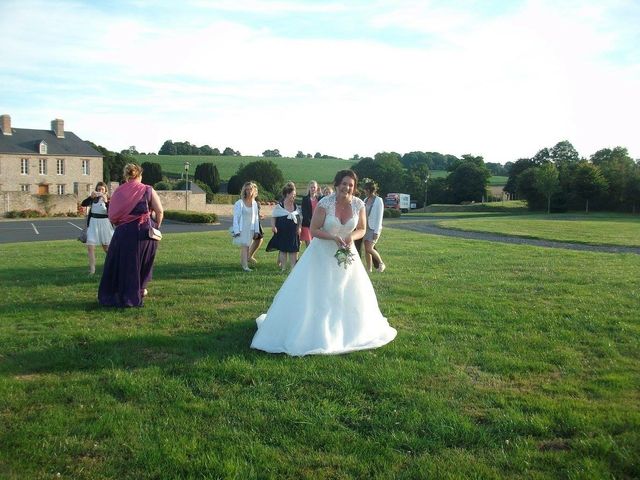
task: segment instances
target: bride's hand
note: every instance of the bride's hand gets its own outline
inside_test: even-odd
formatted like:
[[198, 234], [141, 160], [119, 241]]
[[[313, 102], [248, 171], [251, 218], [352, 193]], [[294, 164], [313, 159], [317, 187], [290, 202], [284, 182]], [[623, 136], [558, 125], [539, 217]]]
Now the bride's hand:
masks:
[[345, 247], [349, 247], [353, 241], [352, 236], [351, 234], [350, 234], [346, 236], [344, 240], [343, 238], [343, 243]]
[[341, 248], [345, 248], [346, 246], [346, 245], [343, 239], [336, 235], [335, 237], [334, 235], [334, 240], [340, 249]]

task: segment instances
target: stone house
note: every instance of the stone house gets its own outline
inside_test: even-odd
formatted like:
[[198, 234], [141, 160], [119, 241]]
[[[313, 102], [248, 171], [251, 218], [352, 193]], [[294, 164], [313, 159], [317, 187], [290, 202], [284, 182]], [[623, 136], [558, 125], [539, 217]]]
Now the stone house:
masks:
[[15, 192], [24, 192], [34, 195], [75, 195], [80, 198], [85, 198], [103, 177], [103, 158], [101, 154], [73, 133], [64, 130], [64, 120], [58, 119], [51, 121], [51, 130], [43, 130], [12, 128], [10, 115], [0, 115], [0, 193]]

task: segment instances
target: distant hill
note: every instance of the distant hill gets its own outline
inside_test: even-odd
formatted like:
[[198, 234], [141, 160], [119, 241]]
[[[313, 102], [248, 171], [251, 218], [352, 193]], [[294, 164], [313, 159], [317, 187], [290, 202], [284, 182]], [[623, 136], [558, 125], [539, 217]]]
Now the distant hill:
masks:
[[[152, 162], [159, 163], [162, 167], [163, 174], [174, 177], [179, 176], [184, 172], [184, 161], [189, 162], [189, 174], [193, 175], [198, 164], [211, 162], [216, 165], [222, 181], [226, 181], [235, 174], [240, 164], [244, 165], [259, 160], [270, 160], [277, 164], [282, 171], [285, 179], [295, 182], [299, 190], [306, 189], [306, 184], [312, 179], [317, 181], [321, 184], [330, 184], [333, 180], [335, 174], [338, 170], [349, 168], [356, 162], [351, 160], [337, 159], [301, 158], [282, 157], [282, 158], [247, 156], [234, 157], [230, 156], [150, 155], [134, 155], [138, 162]], [[505, 185], [507, 177], [497, 177], [490, 177], [489, 185]], [[432, 171], [431, 175], [435, 178], [448, 176], [446, 171]]]
[[213, 163], [217, 168], [222, 181], [226, 181], [237, 171], [240, 164], [246, 165], [257, 160], [270, 160], [277, 164], [282, 171], [285, 179], [293, 181], [298, 184], [298, 188], [312, 179], [316, 180], [323, 185], [332, 182], [336, 171], [349, 168], [356, 162], [340, 159], [292, 158], [285, 157], [281, 158], [246, 156], [233, 157], [229, 156], [198, 156], [134, 155], [139, 162], [152, 162], [159, 163], [162, 167], [163, 173], [172, 176], [179, 176], [183, 173], [185, 160], [190, 163], [189, 172], [191, 176], [194, 172], [197, 165], [201, 163]]

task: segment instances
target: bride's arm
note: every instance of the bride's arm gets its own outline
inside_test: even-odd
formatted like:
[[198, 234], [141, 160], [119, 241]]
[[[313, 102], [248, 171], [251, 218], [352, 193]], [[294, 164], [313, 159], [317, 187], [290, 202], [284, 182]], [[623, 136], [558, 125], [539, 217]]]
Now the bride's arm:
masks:
[[326, 231], [322, 230], [326, 216], [326, 209], [318, 205], [314, 211], [312, 217], [310, 226], [310, 230], [311, 234], [314, 238], [318, 238], [335, 241], [338, 246], [342, 247], [345, 245], [342, 239], [336, 235], [332, 235]]

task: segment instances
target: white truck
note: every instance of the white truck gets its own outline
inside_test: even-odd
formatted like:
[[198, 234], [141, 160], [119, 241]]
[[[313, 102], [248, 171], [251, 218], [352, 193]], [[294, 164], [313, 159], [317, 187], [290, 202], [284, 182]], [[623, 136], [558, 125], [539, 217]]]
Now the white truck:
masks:
[[404, 213], [410, 212], [411, 204], [411, 199], [409, 194], [397, 193], [388, 193], [385, 198], [384, 201], [385, 208], [397, 209]]

